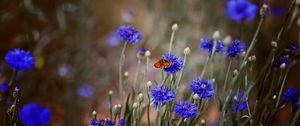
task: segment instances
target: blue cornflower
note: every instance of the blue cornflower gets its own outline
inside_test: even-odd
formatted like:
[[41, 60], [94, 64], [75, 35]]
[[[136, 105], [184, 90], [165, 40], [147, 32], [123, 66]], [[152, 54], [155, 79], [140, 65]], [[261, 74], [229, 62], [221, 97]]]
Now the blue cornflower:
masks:
[[290, 44], [285, 50], [285, 53], [290, 56], [293, 57], [299, 57], [300, 55], [300, 45], [295, 43]]
[[15, 49], [10, 51], [9, 51], [6, 53], [5, 60], [12, 69], [13, 67], [13, 69], [22, 71], [27, 70], [33, 67], [33, 66], [35, 62], [35, 60], [33, 56], [29, 51], [25, 51], [21, 49]]
[[123, 25], [119, 27], [117, 31], [120, 39], [123, 41], [133, 43], [131, 44], [135, 44], [141, 41], [142, 39], [142, 35], [140, 31], [129, 25]]
[[156, 107], [159, 104], [157, 103], [164, 104], [175, 99], [175, 93], [174, 91], [170, 89], [166, 86], [159, 84], [160, 85], [153, 86], [151, 89], [151, 93], [152, 99]]
[[280, 68], [281, 64], [285, 63], [287, 67], [289, 65], [291, 61], [289, 57], [287, 56], [281, 56], [275, 61], [274, 65], [276, 68]]
[[104, 119], [106, 120], [99, 120], [99, 125], [97, 126], [115, 126], [115, 125], [112, 120], [108, 120]]
[[49, 124], [51, 120], [51, 113], [49, 109], [37, 103], [33, 102], [27, 104], [22, 107], [19, 116], [20, 114], [20, 119], [26, 126], [30, 126], [45, 125]]
[[109, 33], [107, 37], [107, 43], [111, 46], [116, 46], [120, 45], [121, 41], [119, 37], [117, 32], [116, 31], [112, 31], [114, 32]]
[[163, 59], [164, 59], [169, 62], [170, 62], [170, 66], [163, 69], [164, 71], [169, 73], [172, 74], [173, 74], [181, 70], [182, 70], [183, 66], [183, 58], [170, 53], [166, 53], [163, 55]]
[[97, 119], [93, 118], [90, 122], [90, 126], [99, 126], [99, 121]]
[[245, 20], [253, 20], [257, 12], [258, 8], [258, 6], [257, 5], [252, 3], [247, 0], [228, 0], [227, 3], [226, 12], [229, 17], [230, 18], [238, 22], [241, 22]]
[[184, 118], [194, 118], [197, 114], [198, 110], [197, 106], [193, 103], [186, 101], [180, 101], [176, 103], [174, 107], [174, 110], [176, 114]]
[[283, 95], [285, 101], [287, 102], [291, 102], [292, 104], [293, 105], [299, 107], [300, 107], [300, 90], [297, 90], [293, 88], [288, 88]]
[[148, 51], [143, 47], [142, 46], [139, 50], [139, 54], [143, 56], [144, 56], [146, 51]]
[[118, 125], [120, 126], [124, 126], [125, 124], [125, 120], [123, 118], [118, 120]]
[[233, 98], [233, 100], [230, 104], [230, 106], [233, 110], [234, 108], [236, 112], [244, 111], [247, 107], [247, 102], [248, 102], [244, 92], [240, 91], [241, 92], [236, 93]]
[[226, 55], [229, 57], [234, 57], [241, 54], [243, 52], [244, 52], [246, 47], [245, 46], [245, 42], [241, 40], [232, 40], [227, 49]]
[[193, 92], [194, 93], [198, 95], [200, 99], [209, 98], [211, 98], [214, 94], [214, 90], [215, 92], [213, 85], [213, 81], [211, 80], [206, 80], [200, 77], [196, 77], [198, 78], [194, 78], [190, 83], [190, 88]]
[[92, 94], [92, 87], [88, 84], [84, 84], [79, 87], [77, 92], [79, 96], [87, 98], [91, 96]]
[[[200, 48], [204, 49], [208, 51], [210, 53], [212, 52], [213, 48], [214, 39], [213, 38], [207, 39], [208, 38], [204, 38], [200, 39]], [[223, 52], [224, 46], [224, 42], [222, 40], [218, 40], [215, 51], [219, 53]]]
[[9, 85], [6, 83], [2, 84], [0, 86], [0, 91], [3, 92], [8, 92], [9, 90]]

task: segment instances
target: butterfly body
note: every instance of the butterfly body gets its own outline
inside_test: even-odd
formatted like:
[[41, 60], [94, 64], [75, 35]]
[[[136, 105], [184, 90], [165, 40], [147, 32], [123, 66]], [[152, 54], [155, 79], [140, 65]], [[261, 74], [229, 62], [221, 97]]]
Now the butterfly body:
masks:
[[162, 69], [167, 68], [172, 64], [166, 60], [162, 58], [160, 58], [154, 65], [154, 67], [160, 69], [158, 68]]

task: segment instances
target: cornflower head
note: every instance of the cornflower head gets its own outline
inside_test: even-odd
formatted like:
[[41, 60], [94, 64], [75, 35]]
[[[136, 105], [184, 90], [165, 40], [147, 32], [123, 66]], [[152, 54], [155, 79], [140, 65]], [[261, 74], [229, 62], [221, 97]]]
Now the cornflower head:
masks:
[[292, 88], [288, 88], [283, 95], [285, 101], [288, 102], [292, 103], [293, 106], [300, 107], [300, 90], [299, 90]]
[[232, 40], [227, 49], [226, 55], [229, 57], [233, 57], [238, 56], [243, 52], [245, 51], [246, 45], [245, 47], [245, 42], [241, 40], [235, 39], [237, 40]]
[[186, 101], [181, 101], [177, 102], [174, 106], [174, 110], [177, 115], [187, 119], [194, 118], [197, 114], [198, 110], [197, 106], [193, 103]]
[[123, 25], [119, 27], [117, 31], [118, 34], [120, 39], [125, 42], [129, 42], [133, 44], [135, 44], [141, 41], [142, 40], [142, 36], [141, 32], [133, 27], [134, 26], [128, 25]]
[[279, 56], [277, 60], [275, 61], [274, 65], [276, 68], [280, 68], [281, 65], [284, 64], [287, 66], [291, 63], [291, 61], [288, 55], [284, 56]]
[[291, 56], [289, 57], [293, 57], [298, 58], [300, 55], [300, 45], [295, 43], [293, 43], [289, 45], [285, 50], [285, 54]]
[[35, 62], [35, 58], [34, 57], [29, 51], [25, 51], [21, 49], [15, 49], [10, 51], [9, 51], [6, 53], [5, 60], [12, 69], [17, 70], [24, 71], [29, 69], [33, 67]]
[[123, 118], [118, 120], [118, 125], [120, 126], [124, 126], [125, 124], [125, 120]]
[[99, 126], [99, 121], [95, 118], [93, 118], [90, 122], [90, 126]]
[[164, 104], [168, 102], [173, 101], [175, 98], [175, 93], [174, 91], [170, 89], [166, 86], [160, 84], [158, 85], [152, 86], [151, 91], [152, 101], [153, 101], [155, 106], [157, 106], [160, 102], [160, 104]]
[[169, 62], [170, 64], [171, 65], [165, 68], [163, 68], [164, 71], [168, 73], [173, 74], [183, 69], [183, 58], [170, 53], [166, 53], [163, 55], [163, 59]]
[[191, 89], [193, 93], [198, 95], [200, 99], [210, 98], [214, 95], [215, 91], [214, 87], [213, 86], [213, 81], [211, 80], [206, 80], [200, 77], [197, 77], [193, 79], [190, 83], [190, 89]]
[[117, 32], [116, 31], [112, 31], [114, 32], [109, 33], [106, 40], [107, 42], [110, 46], [116, 46], [120, 45], [121, 41], [119, 37]]
[[21, 109], [19, 114], [20, 118], [21, 121], [27, 126], [45, 125], [49, 124], [51, 120], [51, 114], [50, 110], [42, 105], [41, 105], [37, 103], [33, 102], [31, 103], [25, 104]]
[[92, 94], [92, 87], [88, 84], [83, 84], [78, 88], [77, 93], [78, 95], [82, 97], [87, 98], [91, 96]]
[[246, 20], [250, 21], [253, 20], [257, 12], [258, 8], [258, 6], [257, 5], [252, 3], [247, 0], [227, 0], [226, 7], [226, 12], [230, 19], [231, 19], [237, 22], [242, 22]]
[[115, 126], [115, 125], [112, 120], [109, 120], [105, 119], [103, 120], [99, 120], [99, 125], [97, 126]]
[[0, 92], [1, 92], [5, 93], [9, 91], [9, 85], [6, 83], [4, 83], [0, 85]]
[[145, 54], [147, 50], [143, 47], [142, 46], [139, 50], [139, 55], [144, 56], [145, 56]]
[[[201, 38], [199, 44], [200, 42], [200, 48], [201, 48], [208, 51], [210, 53], [212, 53], [213, 49], [214, 39], [212, 38], [207, 39], [209, 38]], [[217, 40], [216, 48], [215, 51], [219, 53], [222, 53], [224, 49], [224, 42], [221, 40]]]
[[239, 91], [241, 92], [236, 93], [233, 98], [233, 101], [231, 101], [230, 106], [230, 107], [236, 111], [236, 112], [240, 112], [245, 110], [247, 107], [247, 99], [244, 92], [243, 91]]

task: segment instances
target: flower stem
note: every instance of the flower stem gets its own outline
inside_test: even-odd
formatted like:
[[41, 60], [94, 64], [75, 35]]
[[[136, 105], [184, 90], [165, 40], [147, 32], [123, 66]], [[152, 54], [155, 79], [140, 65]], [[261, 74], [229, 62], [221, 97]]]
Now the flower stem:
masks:
[[291, 125], [289, 126], [295, 126], [297, 122], [300, 112], [300, 108], [298, 108], [295, 114], [292, 119]]
[[154, 126], [158, 126], [158, 123], [160, 118], [160, 114], [161, 104], [159, 102], [158, 104], [156, 113], [156, 117], [154, 125], [155, 124]]
[[122, 69], [124, 64], [125, 58], [125, 50], [128, 42], [125, 42], [121, 52], [119, 64], [119, 95], [120, 103], [122, 106], [123, 102], [123, 73]]
[[227, 84], [227, 82], [229, 74], [232, 64], [232, 59], [230, 59], [228, 68], [226, 74], [224, 82], [223, 86], [224, 84], [224, 92], [226, 92]]
[[170, 41], [169, 48], [168, 52], [171, 53], [172, 49], [172, 47], [173, 43], [176, 30], [172, 30], [171, 38]]

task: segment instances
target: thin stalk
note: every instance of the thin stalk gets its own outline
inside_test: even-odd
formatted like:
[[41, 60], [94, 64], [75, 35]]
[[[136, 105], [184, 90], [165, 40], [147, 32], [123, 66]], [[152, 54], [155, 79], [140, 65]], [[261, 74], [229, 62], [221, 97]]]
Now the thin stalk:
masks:
[[139, 55], [138, 57], [137, 68], [135, 74], [136, 72], [134, 83], [135, 86], [134, 87], [136, 92], [140, 91], [139, 90], [138, 78], [140, 74], [140, 69], [141, 59]]
[[10, 88], [11, 88], [17, 75], [17, 69], [16, 71], [14, 68], [13, 73], [9, 82], [9, 84], [8, 84]]
[[175, 89], [176, 93], [177, 92], [177, 88], [178, 88], [182, 78], [184, 69], [185, 69], [187, 57], [187, 55], [184, 55], [183, 68], [180, 72], [178, 79], [178, 80], [175, 86], [176, 86]]
[[286, 80], [290, 67], [289, 67], [284, 76], [284, 78], [281, 84], [280, 90], [278, 96], [277, 94], [278, 97], [276, 103], [276, 107], [275, 108], [277, 109], [279, 105], [279, 103], [283, 90], [283, 89], [285, 85]]
[[155, 124], [154, 126], [158, 126], [158, 123], [160, 118], [160, 114], [161, 104], [159, 102], [158, 104], [156, 113], [156, 117], [154, 125]]
[[208, 64], [210, 60], [210, 56], [208, 56], [204, 67], [201, 74], [201, 77], [203, 77], [207, 68]]
[[148, 99], [147, 112], [147, 118], [148, 126], [150, 126], [150, 103], [151, 105], [150, 96], [150, 92], [149, 94], [150, 90], [149, 88], [151, 87], [147, 87], [147, 93]]
[[171, 53], [172, 49], [172, 47], [173, 43], [176, 30], [172, 30], [171, 38], [170, 41], [169, 48], [168, 52]]
[[121, 52], [119, 64], [119, 95], [120, 103], [122, 106], [123, 102], [123, 73], [122, 69], [124, 64], [125, 58], [125, 50], [128, 42], [124, 42], [124, 44]]
[[232, 66], [232, 59], [230, 59], [228, 68], [226, 74], [224, 82], [223, 86], [224, 84], [224, 92], [226, 92], [227, 84], [227, 82], [230, 70]]
[[260, 19], [258, 26], [255, 33], [253, 37], [250, 45], [247, 51], [243, 61], [242, 63], [244, 63], [250, 54], [250, 53], [255, 45], [257, 41], [257, 37], [261, 29], [263, 22], [265, 18], [262, 16]]
[[113, 95], [109, 94], [109, 102], [110, 116], [111, 121], [113, 119], [112, 106], [112, 96]]
[[298, 123], [297, 122], [300, 112], [300, 108], [298, 108], [295, 114], [292, 119], [291, 124], [290, 126], [294, 126]]

